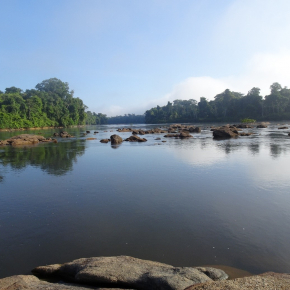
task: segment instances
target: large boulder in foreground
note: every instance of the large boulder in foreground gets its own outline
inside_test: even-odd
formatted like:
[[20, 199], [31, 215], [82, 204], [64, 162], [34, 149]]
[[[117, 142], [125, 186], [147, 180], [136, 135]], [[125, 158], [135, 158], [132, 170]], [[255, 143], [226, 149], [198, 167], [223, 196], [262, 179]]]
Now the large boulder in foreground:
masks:
[[50, 277], [59, 276], [68, 278], [72, 281], [83, 284], [88, 284], [96, 286], [102, 284], [111, 287], [121, 287], [138, 289], [163, 290], [182, 290], [195, 284], [215, 281], [210, 276], [220, 280], [229, 277], [221, 270], [210, 268], [175, 267], [166, 264], [144, 260], [126, 256], [118, 256], [114, 257], [99, 257], [79, 259], [59, 266], [55, 265], [38, 267], [33, 270], [33, 273]]
[[[3, 290], [17, 290], [24, 289], [29, 290], [27, 289], [34, 290], [87, 290], [92, 288], [83, 287], [79, 285], [75, 285], [62, 283], [51, 283], [44, 281], [43, 281], [32, 275], [15, 275], [17, 276], [13, 276], [2, 279], [0, 279], [0, 289]], [[112, 289], [110, 288], [93, 288], [99, 290]], [[111, 290], [117, 290], [119, 289], [115, 288]]]
[[111, 142], [111, 145], [115, 145], [120, 144], [123, 142], [123, 139], [119, 136], [115, 134], [113, 136], [112, 134], [110, 138]]
[[247, 277], [234, 279], [233, 280], [213, 282], [196, 285], [186, 288], [186, 290], [283, 290], [290, 289], [290, 274], [283, 274], [273, 273], [265, 273], [261, 275]]
[[234, 130], [233, 129], [224, 127], [225, 128], [220, 128], [213, 131], [213, 138], [216, 139], [217, 139], [234, 138], [238, 136], [238, 131]]

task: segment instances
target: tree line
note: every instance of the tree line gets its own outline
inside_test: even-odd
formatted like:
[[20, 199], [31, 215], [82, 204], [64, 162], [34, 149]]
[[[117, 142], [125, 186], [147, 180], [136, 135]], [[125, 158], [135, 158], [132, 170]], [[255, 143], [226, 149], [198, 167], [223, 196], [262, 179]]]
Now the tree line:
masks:
[[290, 89], [283, 87], [277, 82], [270, 85], [270, 94], [263, 97], [260, 93], [260, 89], [256, 87], [252, 88], [246, 95], [238, 92], [231, 91], [228, 89], [214, 97], [214, 100], [209, 101], [205, 98], [201, 97], [199, 102], [193, 99], [187, 100], [174, 100], [173, 103], [169, 102], [163, 107], [158, 106], [150, 109], [145, 112], [145, 123], [171, 123], [180, 122], [229, 121], [239, 121], [240, 119], [249, 118], [259, 120], [277, 120], [290, 119]]
[[26, 128], [35, 127], [58, 126], [80, 125], [84, 124], [86, 117], [86, 107], [81, 99], [74, 97], [74, 91], [69, 89], [69, 84], [56, 78], [50, 78], [52, 79], [45, 80], [35, 86], [35, 89], [32, 89], [24, 91], [22, 89], [15, 87], [6, 88], [4, 93], [0, 91], [0, 128]]

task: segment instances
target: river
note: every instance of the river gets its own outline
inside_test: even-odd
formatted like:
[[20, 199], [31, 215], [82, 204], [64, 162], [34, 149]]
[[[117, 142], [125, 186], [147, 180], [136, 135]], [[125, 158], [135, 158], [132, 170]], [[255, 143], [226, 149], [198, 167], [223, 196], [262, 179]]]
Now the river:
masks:
[[[99, 142], [101, 138], [107, 138], [116, 133], [123, 138], [129, 137], [131, 133], [117, 133], [116, 129], [126, 125], [91, 126], [66, 130], [77, 137], [69, 139], [58, 139], [58, 143], [47, 143], [23, 148], [0, 147], [0, 277], [18, 274], [28, 274], [35, 266], [67, 262], [80, 257], [126, 255], [162, 262], [178, 266], [225, 265], [256, 273], [269, 271], [290, 272], [290, 182], [289, 177], [290, 143], [289, 130], [279, 130], [278, 125], [273, 123], [266, 129], [248, 129], [257, 134], [251, 136], [225, 140], [214, 140], [208, 124], [202, 124], [203, 131], [190, 139], [163, 138], [163, 134], [144, 135], [148, 142], [142, 143], [124, 142], [116, 148]], [[24, 132], [0, 132], [1, 140]], [[48, 137], [58, 130], [40, 130], [43, 136]], [[82, 137], [84, 130], [91, 130], [91, 134]], [[143, 128], [147, 126], [141, 124], [130, 127]], [[95, 136], [98, 140], [85, 140]], [[92, 135], [96, 129], [100, 133]], [[40, 131], [30, 131], [34, 134]]]

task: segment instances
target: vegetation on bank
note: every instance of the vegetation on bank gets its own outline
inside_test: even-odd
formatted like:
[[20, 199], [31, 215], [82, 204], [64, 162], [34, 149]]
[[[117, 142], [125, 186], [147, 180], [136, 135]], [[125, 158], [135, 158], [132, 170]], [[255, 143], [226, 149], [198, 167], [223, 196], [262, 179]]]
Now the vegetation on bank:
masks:
[[15, 87], [6, 88], [5, 92], [0, 92], [0, 128], [30, 128], [35, 127], [58, 126], [80, 125], [84, 124], [86, 117], [85, 111], [86, 107], [81, 99], [73, 97], [74, 91], [69, 89], [69, 85], [56, 78], [51, 78], [36, 85], [35, 89], [23, 91], [22, 89]]
[[125, 114], [124, 116], [120, 116], [110, 117], [109, 116], [107, 124], [140, 124], [145, 123], [145, 115], [126, 114]]
[[255, 87], [250, 90], [246, 95], [237, 92], [231, 91], [228, 89], [214, 97], [214, 100], [210, 101], [203, 97], [201, 97], [199, 102], [193, 99], [187, 100], [176, 100], [172, 103], [170, 102], [165, 106], [158, 106], [146, 111], [145, 116], [145, 122], [153, 124], [154, 123], [197, 122], [210, 121], [237, 121], [241, 119], [270, 120], [275, 120], [290, 119], [290, 90], [286, 87], [283, 88], [279, 83], [273, 83], [270, 87], [271, 93], [263, 98], [260, 94], [260, 89]]
[[36, 85], [35, 89], [23, 91], [19, 88], [14, 87], [6, 88], [4, 93], [0, 91], [0, 129], [11, 129], [55, 126], [88, 125], [113, 124], [162, 123], [200, 122], [209, 121], [217, 122], [222, 121], [240, 121], [249, 122], [253, 120], [277, 120], [290, 119], [290, 89], [283, 87], [278, 83], [273, 83], [270, 87], [271, 93], [264, 97], [260, 95], [260, 89], [255, 87], [250, 90], [246, 95], [232, 91], [228, 89], [214, 97], [214, 100], [210, 101], [203, 97], [201, 97], [199, 102], [193, 99], [187, 100], [175, 100], [164, 106], [158, 106], [146, 111], [144, 115], [126, 114], [123, 116], [107, 117], [105, 114], [88, 111], [82, 100], [74, 97], [74, 91], [69, 89], [69, 84], [56, 78], [51, 78]]

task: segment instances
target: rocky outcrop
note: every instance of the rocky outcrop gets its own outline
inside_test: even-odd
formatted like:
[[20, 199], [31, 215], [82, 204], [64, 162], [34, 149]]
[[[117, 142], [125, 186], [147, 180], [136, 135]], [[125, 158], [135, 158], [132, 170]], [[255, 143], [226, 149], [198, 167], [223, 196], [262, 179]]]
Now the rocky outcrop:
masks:
[[201, 132], [201, 128], [199, 127], [190, 127], [189, 130], [189, 132], [194, 133], [200, 133]]
[[3, 141], [0, 141], [0, 145], [22, 146], [32, 145], [44, 142], [53, 142], [54, 140], [55, 139], [47, 138], [46, 138], [42, 136], [30, 134], [23, 134], [15, 136]]
[[173, 267], [173, 266], [161, 263], [138, 259], [126, 256], [119, 256], [115, 257], [100, 257], [79, 259], [62, 265], [42, 266], [34, 269], [33, 273], [44, 276], [49, 277], [59, 276], [68, 278], [72, 281], [79, 283], [83, 283], [97, 286], [101, 283], [110, 287], [121, 287], [138, 289], [163, 290], [182, 290], [195, 284], [214, 281], [210, 276], [218, 280], [227, 278], [227, 275], [221, 270], [210, 268]]
[[257, 124], [257, 128], [267, 128], [267, 125], [263, 123], [262, 123], [258, 125]]
[[[16, 275], [18, 276], [13, 276], [2, 279], [0, 279], [0, 289], [3, 290], [18, 290], [22, 289], [31, 290], [86, 290], [90, 289], [107, 290], [112, 288], [89, 288], [86, 286], [83, 287], [79, 285], [76, 285], [64, 283], [51, 283], [44, 281], [43, 281], [32, 275]], [[113, 290], [120, 290], [122, 289], [116, 288], [112, 289]]]
[[113, 136], [112, 134], [110, 138], [111, 142], [111, 145], [117, 145], [122, 143], [123, 141], [123, 139], [119, 136], [115, 134]]
[[173, 137], [182, 139], [187, 138], [192, 138], [193, 136], [188, 133], [190, 132], [184, 131], [180, 132], [182, 133], [176, 134], [167, 134], [163, 136], [166, 137]]
[[224, 127], [225, 128], [221, 128], [213, 130], [213, 138], [216, 139], [233, 138], [237, 137], [238, 135], [238, 131], [235, 130], [230, 128]]
[[233, 279], [233, 280], [205, 283], [188, 287], [186, 290], [283, 290], [290, 289], [290, 274], [265, 273], [260, 275], [241, 278]]
[[110, 139], [101, 139], [100, 142], [103, 143], [107, 143], [111, 141]]
[[124, 140], [126, 141], [133, 142], [146, 142], [147, 140], [147, 139], [139, 137], [140, 136], [133, 135], [128, 138]]
[[63, 138], [70, 138], [75, 136], [70, 135], [68, 132], [64, 131], [63, 131], [59, 133], [59, 136]]

